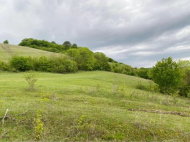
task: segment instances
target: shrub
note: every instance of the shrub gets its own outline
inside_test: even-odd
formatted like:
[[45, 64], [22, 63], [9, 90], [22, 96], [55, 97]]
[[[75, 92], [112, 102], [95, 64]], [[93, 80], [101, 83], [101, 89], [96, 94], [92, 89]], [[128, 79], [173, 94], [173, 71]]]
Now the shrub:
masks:
[[185, 71], [185, 76], [183, 82], [184, 80], [183, 84], [179, 89], [179, 95], [187, 97], [189, 97], [190, 91], [190, 70], [188, 69], [186, 70]]
[[33, 68], [33, 61], [31, 57], [26, 57], [18, 56], [14, 56], [10, 61], [10, 66], [14, 68], [19, 71], [26, 71], [34, 69]]
[[[21, 57], [16, 56], [14, 57], [12, 57], [11, 61], [10, 59], [10, 64], [12, 68], [14, 68], [19, 71], [27, 71], [32, 70], [39, 71], [52, 72], [61, 73], [65, 73], [76, 72], [78, 69], [77, 64], [76, 62], [71, 60], [66, 56], [54, 57], [48, 58], [44, 56], [43, 56], [39, 58], [24, 57], [20, 56]], [[1, 66], [4, 66], [0, 64], [0, 68], [1, 70]]]
[[29, 86], [28, 90], [32, 91], [35, 90], [34, 86], [37, 80], [36, 77], [36, 73], [34, 72], [29, 72], [25, 74], [24, 73], [24, 78], [25, 78], [29, 85]]
[[153, 67], [152, 74], [153, 81], [159, 85], [160, 92], [162, 93], [171, 94], [175, 93], [179, 89], [182, 84], [183, 78], [183, 73], [177, 62], [173, 61], [171, 57], [167, 58], [163, 58], [160, 62], [159, 60], [156, 65]]
[[9, 44], [8, 40], [6, 40], [2, 43], [6, 44]]
[[66, 57], [55, 57], [51, 58], [49, 63], [50, 69], [51, 72], [64, 73], [72, 72], [76, 72], [78, 70], [77, 65], [77, 63], [76, 62], [71, 60]]
[[2, 61], [0, 61], [0, 70], [3, 71], [10, 71], [11, 69], [10, 70], [10, 65], [9, 64]]
[[39, 71], [49, 71], [50, 69], [50, 60], [45, 56], [41, 56], [40, 58], [36, 58], [32, 59], [34, 60], [34, 70]]

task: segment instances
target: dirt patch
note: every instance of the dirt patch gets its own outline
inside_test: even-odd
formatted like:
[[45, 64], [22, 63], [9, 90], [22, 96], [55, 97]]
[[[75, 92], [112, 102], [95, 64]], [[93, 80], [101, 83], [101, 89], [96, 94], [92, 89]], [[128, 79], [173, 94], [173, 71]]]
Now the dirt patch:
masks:
[[154, 113], [165, 114], [174, 115], [178, 115], [184, 117], [190, 117], [190, 115], [184, 114], [185, 113], [175, 112], [164, 111], [158, 110], [151, 110], [137, 109], [127, 109], [130, 111], [141, 111], [150, 113]]

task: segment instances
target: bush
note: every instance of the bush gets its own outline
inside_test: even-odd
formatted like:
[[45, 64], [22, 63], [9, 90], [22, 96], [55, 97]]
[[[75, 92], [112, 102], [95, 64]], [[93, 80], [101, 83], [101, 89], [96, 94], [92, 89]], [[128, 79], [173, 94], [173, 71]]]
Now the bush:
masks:
[[39, 58], [24, 57], [20, 56], [14, 56], [16, 57], [12, 57], [12, 58], [10, 61], [10, 67], [6, 64], [4, 62], [0, 62], [0, 70], [4, 70], [8, 68], [12, 68], [16, 69], [18, 71], [27, 71], [32, 70], [39, 71], [52, 72], [61, 73], [65, 73], [76, 72], [78, 69], [77, 64], [76, 62], [71, 60], [67, 57], [66, 56], [54, 57], [48, 58], [44, 56], [42, 56]]
[[2, 61], [0, 61], [0, 70], [3, 71], [10, 71], [11, 69], [10, 70], [10, 65]]
[[161, 93], [172, 94], [178, 91], [181, 85], [182, 85], [183, 77], [183, 73], [177, 62], [173, 61], [171, 57], [167, 58], [163, 58], [160, 62], [159, 60], [156, 65], [153, 67], [152, 74], [153, 81], [159, 85], [159, 88]]
[[36, 77], [36, 73], [34, 72], [29, 72], [25, 74], [24, 73], [24, 78], [25, 78], [29, 85], [29, 86], [28, 90], [31, 91], [35, 90], [34, 85], [37, 80]]
[[14, 68], [19, 71], [28, 71], [33, 69], [33, 59], [30, 57], [15, 56], [10, 60], [10, 66]]
[[6, 44], [9, 44], [8, 40], [6, 40], [2, 43]]
[[185, 75], [183, 84], [179, 89], [179, 95], [187, 97], [189, 97], [190, 93], [190, 70], [188, 69], [185, 70]]
[[42, 56], [39, 58], [32, 59], [34, 60], [34, 70], [39, 71], [45, 71], [46, 72], [51, 70], [50, 67], [50, 61], [46, 56]]
[[51, 72], [64, 73], [72, 72], [76, 72], [78, 69], [77, 64], [76, 62], [71, 60], [66, 57], [54, 57], [52, 58], [51, 58], [49, 62], [49, 67], [51, 68], [49, 68]]

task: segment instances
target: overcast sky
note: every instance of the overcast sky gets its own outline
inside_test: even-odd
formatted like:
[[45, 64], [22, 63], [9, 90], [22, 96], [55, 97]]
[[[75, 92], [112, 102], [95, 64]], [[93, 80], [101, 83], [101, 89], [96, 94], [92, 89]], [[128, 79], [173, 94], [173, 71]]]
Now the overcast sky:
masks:
[[6, 39], [8, 39], [10, 44], [19, 44], [22, 39], [27, 38], [43, 39], [50, 41], [54, 41], [60, 44], [67, 40], [80, 46], [89, 48], [95, 52], [99, 51], [116, 60], [132, 66], [133, 67], [152, 67], [157, 61], [170, 56], [174, 59], [190, 59], [190, 0], [0, 0], [0, 37], [1, 43]]

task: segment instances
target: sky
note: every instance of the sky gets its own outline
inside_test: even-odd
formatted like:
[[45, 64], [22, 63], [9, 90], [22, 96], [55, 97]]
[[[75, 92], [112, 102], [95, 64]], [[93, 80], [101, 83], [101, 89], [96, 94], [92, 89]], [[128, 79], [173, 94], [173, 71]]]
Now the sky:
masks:
[[19, 44], [23, 38], [32, 38], [41, 40], [54, 41], [59, 44], [61, 44], [65, 41], [69, 41], [82, 47], [86, 47], [95, 52], [102, 52], [115, 60], [132, 66], [133, 67], [153, 67], [157, 62], [163, 58], [171, 57], [175, 60], [179, 59], [184, 60], [190, 60], [190, 0], [0, 0], [0, 43], [7, 39], [10, 44]]

